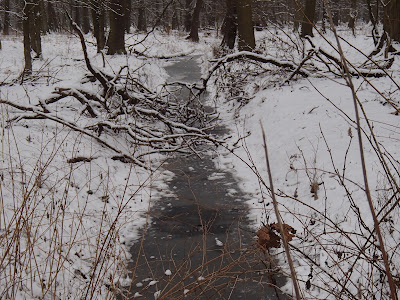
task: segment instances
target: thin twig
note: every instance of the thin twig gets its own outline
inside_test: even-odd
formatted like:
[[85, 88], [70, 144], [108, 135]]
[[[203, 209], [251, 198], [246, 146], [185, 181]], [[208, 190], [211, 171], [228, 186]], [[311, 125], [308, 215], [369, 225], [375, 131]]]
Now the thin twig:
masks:
[[277, 202], [273, 184], [272, 172], [270, 166], [268, 151], [265, 131], [261, 121], [260, 122], [263, 138], [264, 147], [267, 169], [269, 178], [271, 193], [275, 214], [279, 225], [280, 233], [283, 243], [285, 251], [288, 261], [291, 273], [292, 282], [295, 290], [296, 298], [298, 300], [302, 299], [302, 297], [298, 283], [297, 277], [292, 258], [291, 257], [287, 239], [284, 233], [284, 229]]

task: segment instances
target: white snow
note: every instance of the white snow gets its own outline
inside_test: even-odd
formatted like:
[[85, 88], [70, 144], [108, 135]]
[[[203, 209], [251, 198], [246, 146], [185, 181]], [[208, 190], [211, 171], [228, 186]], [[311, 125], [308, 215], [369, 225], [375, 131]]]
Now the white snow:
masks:
[[215, 238], [215, 242], [217, 246], [222, 247], [224, 245], [223, 242], [222, 242], [217, 238]]
[[172, 274], [171, 270], [167, 269], [167, 271], [166, 269], [164, 274], [167, 276], [171, 276]]
[[[306, 255], [292, 248], [296, 269], [304, 295], [308, 299], [336, 299], [333, 295], [328, 295], [325, 289], [340, 290], [340, 286], [332, 280], [331, 276], [341, 282], [349, 275], [346, 287], [354, 296], [360, 290], [369, 291], [362, 296], [371, 299], [372, 295], [388, 289], [386, 281], [378, 284], [381, 272], [372, 266], [373, 256], [380, 251], [367, 242], [369, 250], [357, 258], [358, 248], [363, 246], [374, 226], [365, 193], [354, 114], [354, 106], [351, 92], [343, 80], [329, 73], [313, 75], [307, 79], [301, 78], [281, 86], [279, 80], [281, 73], [275, 74], [275, 68], [268, 72], [245, 83], [242, 89], [248, 93], [251, 100], [239, 110], [235, 110], [240, 103], [225, 96], [218, 84], [212, 88], [214, 96], [218, 88], [219, 102], [224, 105], [220, 111], [224, 122], [230, 127], [234, 142], [250, 133], [252, 134], [238, 143], [243, 146], [234, 150], [235, 155], [249, 163], [253, 170], [228, 152], [219, 154], [220, 165], [234, 172], [242, 183], [240, 188], [253, 196], [248, 202], [255, 229], [260, 228], [262, 222], [276, 222], [271, 202], [271, 195], [265, 187], [261, 189], [256, 171], [269, 186], [260, 124], [260, 120], [266, 132], [272, 175], [281, 213], [285, 222], [297, 230], [296, 238], [291, 243]], [[369, 84], [365, 79], [353, 77], [356, 92], [373, 127], [375, 135], [393, 173], [398, 175], [400, 150], [399, 144], [400, 120], [390, 105], [382, 105], [385, 101], [375, 89], [399, 105], [400, 90], [389, 77], [377, 78], [368, 78]], [[393, 193], [385, 175], [385, 171], [369, 141], [370, 131], [362, 114], [363, 139], [369, 182], [376, 211], [380, 211]], [[389, 220], [380, 224], [391, 261], [394, 274], [400, 274], [400, 254], [398, 250], [400, 222], [397, 206], [390, 215]], [[295, 53], [288, 51], [280, 51], [278, 47], [292, 43], [283, 33], [274, 31], [274, 35], [265, 32], [259, 33], [259, 39], [265, 37], [265, 47], [271, 55], [284, 59]], [[340, 31], [341, 36], [362, 51], [367, 54], [375, 47], [366, 30], [358, 32], [356, 39], [348, 31]], [[366, 60], [363, 55], [343, 42], [342, 46], [349, 61], [357, 66]], [[396, 83], [400, 84], [400, 61], [398, 55], [389, 73]], [[338, 55], [323, 39], [317, 36], [313, 39], [319, 46], [323, 45], [331, 53]], [[309, 279], [312, 271], [311, 289], [307, 290], [302, 283]], [[313, 194], [310, 187], [314, 183], [318, 186], [317, 195]], [[333, 34], [329, 32], [325, 36], [335, 45]], [[293, 293], [290, 281], [285, 288], [288, 292]], [[240, 69], [239, 65], [232, 64], [232, 70]], [[278, 38], [288, 44], [274, 42]], [[320, 267], [312, 264], [309, 259], [313, 259]], [[288, 274], [287, 264], [281, 264]], [[344, 178], [345, 189], [339, 178]], [[284, 254], [279, 254], [283, 262]]]
[[[331, 277], [340, 281], [348, 276], [347, 288], [354, 296], [361, 290], [367, 299], [373, 294], [387, 293], [387, 283], [381, 280], [379, 271], [371, 262], [381, 258], [379, 250], [367, 242], [368, 249], [357, 257], [374, 227], [365, 194], [351, 92], [343, 80], [327, 72], [317, 72], [306, 79], [300, 78], [282, 86], [282, 72], [273, 67], [267, 72], [240, 87], [249, 95], [249, 103], [236, 110], [241, 103], [218, 90], [221, 119], [231, 130], [233, 142], [251, 133], [249, 137], [240, 141], [233, 153], [251, 164], [251, 169], [222, 148], [216, 163], [234, 173], [241, 181], [241, 187], [227, 190], [232, 196], [239, 188], [253, 196], [248, 203], [254, 228], [259, 228], [264, 221], [275, 222], [270, 193], [260, 182], [257, 172], [269, 187], [260, 124], [261, 120], [266, 132], [273, 178], [283, 220], [298, 231], [291, 244], [297, 274], [302, 284], [311, 277], [312, 288], [308, 290], [301, 286], [306, 299], [335, 299], [323, 289], [341, 289]], [[138, 235], [138, 230], [146, 221], [146, 213], [152, 201], [156, 201], [171, 175], [166, 172], [151, 174], [147, 170], [109, 159], [108, 151], [91, 139], [62, 126], [43, 120], [25, 120], [6, 125], [6, 120], [15, 110], [1, 104], [1, 146], [0, 187], [2, 204], [0, 229], [1, 239], [0, 253], [5, 267], [0, 276], [0, 287], [9, 285], [8, 279], [13, 273], [13, 256], [7, 256], [7, 246], [18, 239], [20, 260], [36, 262], [22, 267], [20, 277], [27, 280], [15, 296], [20, 299], [44, 298], [42, 284], [52, 282], [58, 288], [53, 297], [79, 299], [93, 273], [100, 279], [93, 298], [103, 299], [108, 291], [106, 285], [129, 282], [125, 269], [129, 246]], [[43, 37], [43, 60], [34, 60], [34, 70], [42, 70], [34, 84], [2, 85], [0, 92], [1, 97], [22, 105], [34, 105], [50, 96], [54, 86], [82, 88], [80, 80], [86, 72], [78, 39], [72, 35], [52, 34]], [[377, 91], [399, 104], [400, 62], [398, 56], [388, 73], [394, 78], [353, 78], [357, 93], [383, 152], [398, 183], [400, 120], [390, 105], [383, 105], [384, 100]], [[376, 211], [380, 211], [391, 196], [391, 188], [375, 150], [368, 141], [372, 134], [362, 115], [363, 138], [369, 182]], [[171, 35], [162, 39], [152, 38], [136, 48], [150, 56], [166, 56], [172, 53], [202, 53], [203, 71], [210, 69], [205, 58], [210, 58], [212, 46], [220, 43], [209, 38], [209, 45], [190, 43], [178, 36]], [[168, 77], [162, 67], [168, 63], [150, 59], [144, 61], [133, 56], [106, 57], [105, 71], [112, 73], [127, 63], [149, 87], [156, 88]], [[2, 37], [0, 81], [16, 78], [23, 68], [22, 40], [14, 37]], [[380, 223], [394, 276], [400, 274], [400, 218], [399, 209], [396, 205], [390, 215]], [[279, 31], [257, 33], [257, 40], [272, 58], [297, 62], [299, 58], [288, 36]], [[346, 31], [340, 31], [340, 35], [367, 55], [374, 47], [368, 28], [358, 30], [356, 38]], [[367, 59], [343, 42], [346, 58], [356, 66]], [[89, 45], [89, 56], [98, 68], [102, 68], [102, 57]], [[317, 36], [313, 39], [316, 46], [336, 55], [323, 38]], [[83, 125], [87, 122], [78, 112], [63, 117]], [[89, 162], [70, 164], [66, 160], [78, 156], [94, 158]], [[102, 269], [92, 270], [97, 257], [108, 257]], [[129, 152], [129, 147], [116, 137], [112, 142]], [[223, 179], [225, 173], [213, 173], [208, 180]], [[317, 195], [309, 190], [312, 182], [318, 185]], [[335, 45], [334, 37], [329, 31], [325, 36]], [[133, 35], [126, 41], [133, 43], [141, 38]], [[148, 278], [150, 287], [158, 283], [154, 278]], [[73, 101], [65, 100], [62, 104], [74, 107]], [[218, 87], [214, 85], [209, 91], [215, 96]], [[293, 292], [290, 281], [285, 287], [286, 291]], [[29, 223], [15, 223], [29, 216]], [[99, 245], [105, 245], [103, 253], [99, 253]], [[281, 267], [288, 273], [287, 265], [282, 262]], [[157, 299], [162, 291], [156, 291], [153, 296]], [[60, 106], [53, 112], [61, 116]], [[223, 246], [221, 240], [215, 239], [216, 245]], [[279, 248], [278, 258], [285, 261]], [[171, 276], [172, 272], [166, 269], [165, 276]], [[137, 291], [134, 298], [143, 296]], [[306, 256], [293, 248], [301, 249]], [[199, 275], [198, 281], [206, 279]]]
[[153, 280], [149, 282], [148, 286], [152, 286], [158, 283], [158, 281], [154, 280]]

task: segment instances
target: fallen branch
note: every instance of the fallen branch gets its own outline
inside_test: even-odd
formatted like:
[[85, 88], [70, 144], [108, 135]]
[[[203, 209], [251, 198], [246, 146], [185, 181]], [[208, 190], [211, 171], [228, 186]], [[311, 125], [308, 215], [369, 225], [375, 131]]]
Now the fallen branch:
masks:
[[298, 74], [304, 77], [308, 77], [311, 75], [306, 71], [298, 69], [300, 68], [295, 64], [288, 61], [281, 61], [271, 56], [265, 56], [251, 52], [246, 51], [243, 51], [225, 56], [215, 61], [215, 63], [208, 71], [206, 76], [202, 78], [202, 82], [203, 86], [200, 88], [205, 88], [207, 85], [207, 83], [216, 70], [227, 63], [237, 60], [242, 59], [247, 59], [253, 61], [275, 65], [275, 66], [294, 71]]

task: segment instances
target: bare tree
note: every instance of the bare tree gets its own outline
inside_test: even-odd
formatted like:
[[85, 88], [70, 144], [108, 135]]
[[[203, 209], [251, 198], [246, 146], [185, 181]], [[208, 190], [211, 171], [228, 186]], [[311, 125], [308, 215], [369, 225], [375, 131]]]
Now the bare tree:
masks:
[[104, 5], [102, 0], [92, 0], [91, 3], [92, 9], [93, 31], [94, 35], [96, 39], [97, 46], [97, 50], [98, 54], [102, 49], [103, 51], [105, 44], [105, 29], [104, 31], [105, 23], [105, 16]]
[[400, 42], [400, 1], [398, 0], [391, 0], [390, 2], [386, 4], [385, 9], [384, 27], [386, 32], [388, 32], [390, 38], [396, 41]]
[[200, 24], [200, 13], [204, 3], [204, 0], [197, 0], [196, 3], [193, 13], [192, 17], [191, 28], [190, 33], [188, 39], [189, 39], [194, 42], [198, 42], [199, 40], [198, 32]]
[[10, 8], [10, 0], [5, 0], [4, 3], [4, 14], [3, 31], [3, 35], [7, 35], [9, 34], [10, 22], [10, 16], [9, 12]]
[[305, 4], [303, 22], [302, 21], [301, 32], [301, 36], [304, 37], [309, 36], [313, 37], [313, 28], [315, 19], [316, 1], [317, 0], [306, 0]]
[[147, 26], [146, 9], [145, 2], [144, 0], [140, 0], [138, 10], [138, 22], [137, 27], [139, 31], [143, 31], [143, 32], [147, 30]]
[[125, 0], [116, 0], [109, 3], [110, 9], [109, 16], [110, 14], [110, 30], [108, 39], [107, 43], [108, 49], [107, 54], [126, 54], [125, 43], [125, 25], [124, 2]]
[[252, 16], [252, 11], [251, 0], [237, 0], [237, 4], [238, 26], [238, 32], [239, 44], [238, 46], [240, 51], [252, 51], [255, 47], [255, 40], [253, 23]]
[[30, 75], [32, 72], [32, 66], [31, 47], [30, 26], [30, 17], [34, 8], [34, 7], [33, 3], [29, 2], [25, 2], [25, 4], [23, 10], [23, 33], [24, 55], [25, 64], [24, 71], [24, 75]]
[[191, 26], [191, 21], [192, 17], [191, 12], [191, 0], [185, 0], [185, 9], [184, 24], [185, 30], [186, 32], [190, 32]]
[[82, 31], [86, 34], [90, 32], [90, 17], [88, 4], [88, 0], [85, 0], [82, 4]]
[[225, 46], [229, 48], [229, 49], [233, 49], [235, 45], [236, 38], [237, 32], [237, 14], [236, 1], [226, 0], [226, 13], [223, 24], [222, 29], [223, 34], [223, 38], [221, 46]]
[[57, 18], [56, 12], [55, 9], [54, 4], [52, 1], [48, 1], [47, 4], [47, 20], [48, 26], [50, 31], [56, 31], [60, 29], [60, 24]]

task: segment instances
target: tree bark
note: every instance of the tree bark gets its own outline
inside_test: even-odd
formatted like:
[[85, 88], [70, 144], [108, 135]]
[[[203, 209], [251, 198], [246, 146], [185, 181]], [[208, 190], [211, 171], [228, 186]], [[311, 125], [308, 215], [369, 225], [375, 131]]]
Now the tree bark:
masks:
[[105, 19], [104, 8], [102, 0], [92, 0], [91, 4], [92, 6], [92, 15], [93, 29], [93, 33], [96, 39], [97, 49], [97, 53], [99, 53], [104, 49], [105, 45], [105, 33], [104, 29], [105, 25]]
[[10, 0], [4, 0], [4, 14], [3, 31], [3, 35], [9, 35], [10, 23], [10, 16], [9, 12], [10, 8]]
[[316, 0], [306, 0], [303, 20], [301, 28], [301, 37], [304, 37], [309, 36], [313, 37], [313, 28], [315, 16]]
[[252, 9], [251, 5], [252, 1], [250, 0], [237, 0], [237, 4], [238, 26], [238, 43], [239, 51], [253, 51], [255, 47], [255, 42], [254, 29], [252, 17]]
[[348, 27], [352, 30], [353, 35], [355, 36], [355, 29], [357, 14], [357, 0], [351, 0], [351, 7], [349, 15]]
[[223, 39], [221, 45], [221, 46], [225, 46], [229, 48], [229, 49], [233, 49], [235, 45], [236, 38], [237, 32], [237, 12], [236, 1], [228, 0], [226, 0], [226, 13], [222, 27]]
[[199, 31], [200, 23], [200, 13], [204, 3], [204, 0], [197, 0], [196, 3], [193, 13], [192, 21], [191, 26], [190, 33], [188, 39], [194, 42], [199, 42], [198, 29]]
[[90, 31], [90, 16], [89, 12], [88, 1], [84, 1], [81, 5], [82, 5], [82, 29], [83, 33], [88, 34]]
[[30, 29], [30, 15], [32, 15], [32, 12], [34, 8], [32, 3], [30, 2], [25, 2], [25, 4], [23, 10], [23, 19], [22, 23], [23, 29], [23, 37], [24, 51], [24, 55], [25, 65], [23, 74], [26, 75], [30, 75], [32, 72], [32, 65], [31, 50]]
[[147, 27], [146, 12], [145, 2], [144, 0], [140, 0], [138, 11], [138, 30], [142, 32], [146, 32], [147, 31]]
[[41, 37], [41, 13], [39, 0], [32, 0], [25, 5], [30, 7], [27, 18], [28, 18], [29, 29], [30, 41], [30, 47], [36, 54], [36, 58], [41, 56], [42, 54]]
[[81, 6], [78, 1], [79, 0], [75, 0], [73, 3], [73, 8], [75, 16], [75, 18], [74, 19], [76, 24], [80, 27], [82, 27], [81, 9]]
[[173, 9], [173, 13], [171, 23], [171, 28], [174, 30], [178, 30], [179, 28], [179, 27], [178, 10], [176, 4], [174, 4]]
[[40, 12], [41, 18], [40, 16], [41, 22], [41, 32], [44, 33], [48, 33], [49, 31], [49, 25], [47, 11], [45, 6], [45, 2], [44, 0], [40, 0], [39, 4], [40, 6]]
[[294, 16], [293, 31], [297, 33], [300, 27], [300, 23], [302, 18], [302, 14], [301, 7], [297, 4], [297, 0], [294, 0]]
[[400, 42], [400, 0], [391, 0], [385, 7], [384, 30], [388, 33], [392, 40], [399, 42]]
[[191, 28], [192, 17], [191, 10], [191, 0], [186, 0], [185, 4], [185, 19], [184, 24], [185, 30], [186, 32], [190, 32]]
[[131, 0], [125, 0], [124, 3], [125, 27], [125, 29], [126, 33], [130, 33], [131, 23], [131, 16], [132, 4]]
[[47, 4], [47, 10], [48, 22], [48, 26], [50, 31], [57, 31], [61, 28], [59, 28], [59, 24], [54, 7], [54, 3], [53, 5], [52, 1], [48, 1]]
[[107, 43], [108, 49], [107, 54], [111, 55], [118, 54], [126, 54], [125, 43], [125, 26], [124, 3], [125, 0], [115, 0], [109, 3], [110, 9], [111, 9], [109, 13], [110, 17], [110, 30], [108, 39]]

